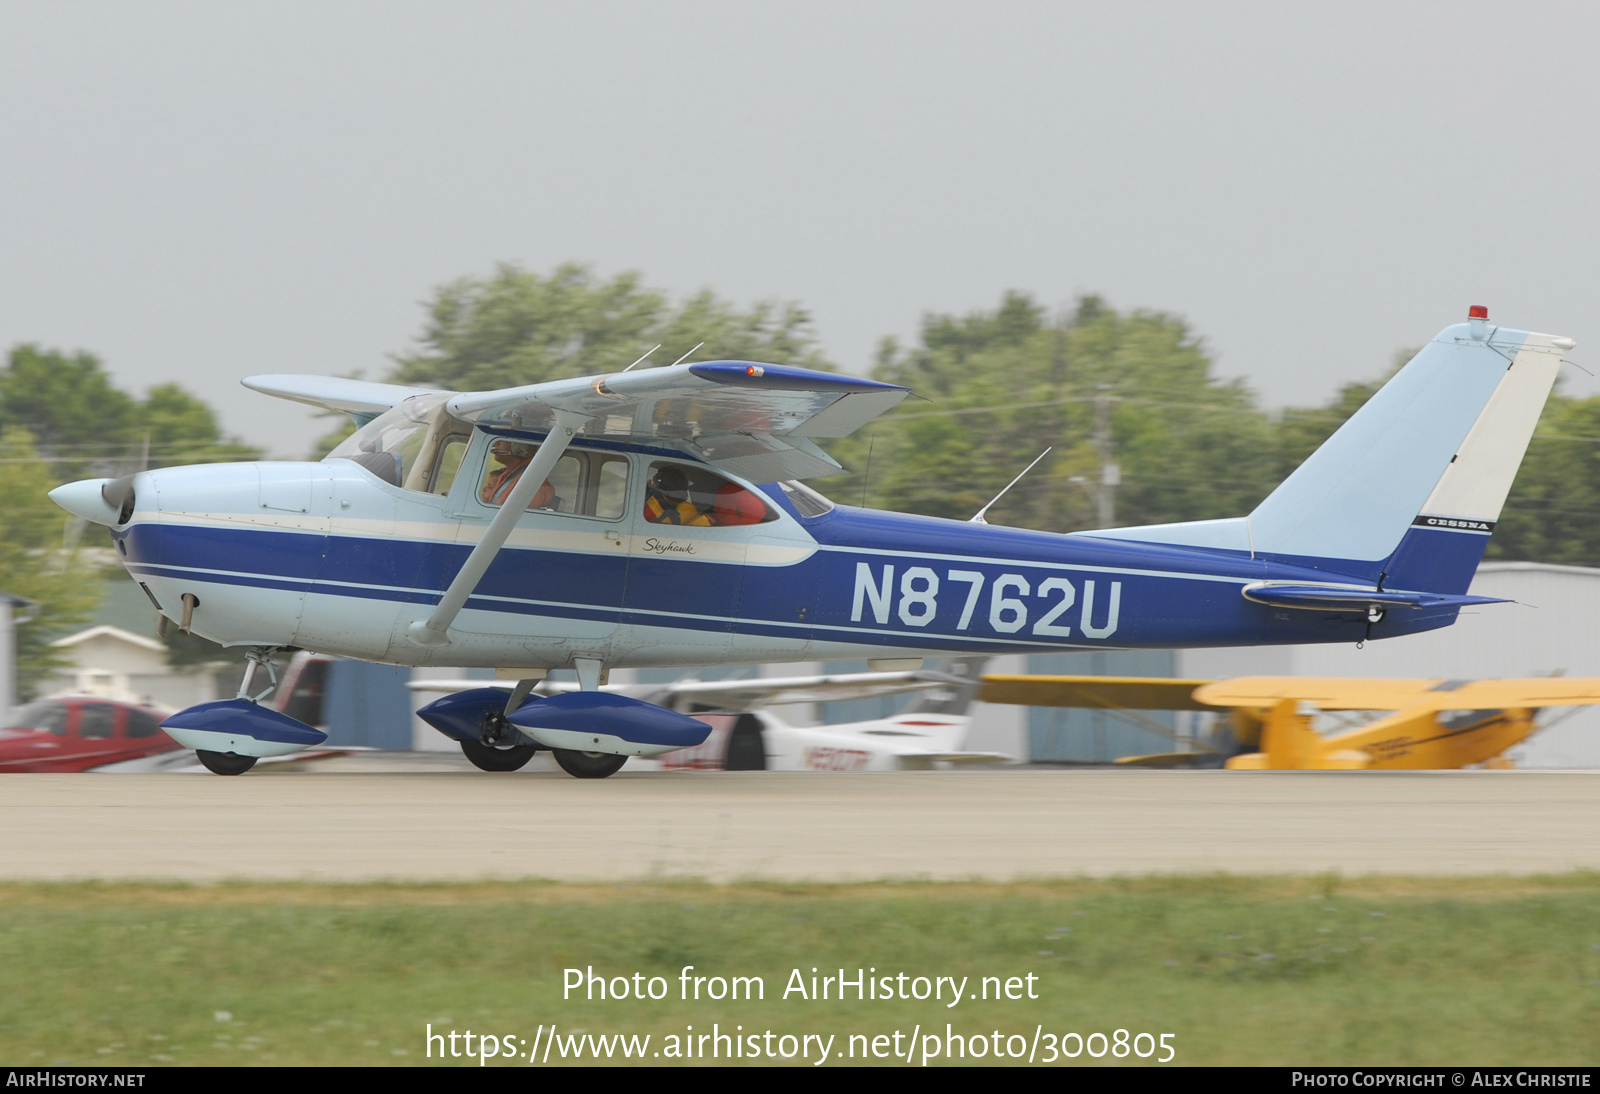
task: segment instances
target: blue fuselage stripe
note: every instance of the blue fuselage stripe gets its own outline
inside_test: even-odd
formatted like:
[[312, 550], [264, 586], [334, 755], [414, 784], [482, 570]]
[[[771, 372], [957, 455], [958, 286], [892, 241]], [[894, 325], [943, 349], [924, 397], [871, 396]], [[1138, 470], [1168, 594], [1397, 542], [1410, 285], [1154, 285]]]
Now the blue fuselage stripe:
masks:
[[[470, 609], [520, 616], [916, 648], [990, 651], [1103, 645], [1163, 647], [1350, 640], [1430, 629], [1453, 620], [1454, 612], [1394, 612], [1371, 628], [1359, 613], [1289, 611], [1247, 601], [1239, 589], [1251, 581], [1361, 580], [1310, 566], [1278, 564], [1238, 554], [1070, 537], [842, 508], [806, 525], [819, 549], [792, 565], [763, 565], [508, 547], [498, 555], [468, 603]], [[471, 550], [458, 543], [144, 521], [120, 534], [130, 572], [212, 583], [424, 605], [435, 604]]]

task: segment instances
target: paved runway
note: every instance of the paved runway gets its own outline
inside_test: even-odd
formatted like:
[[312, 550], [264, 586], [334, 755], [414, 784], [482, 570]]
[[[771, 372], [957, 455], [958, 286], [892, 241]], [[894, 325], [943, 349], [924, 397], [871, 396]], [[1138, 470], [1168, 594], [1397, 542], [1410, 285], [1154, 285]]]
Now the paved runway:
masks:
[[1345, 772], [1248, 773], [1030, 769], [866, 775], [646, 772], [584, 782], [545, 770], [503, 775], [458, 770], [457, 758], [418, 756], [408, 764], [349, 758], [235, 778], [171, 775], [0, 775], [0, 878], [316, 879], [321, 880], [539, 878], [578, 880], [644, 878], [847, 880], [890, 878], [989, 879], [1219, 871], [1308, 873], [1521, 874], [1600, 868], [1600, 773], [1554, 772], [1349, 773]]

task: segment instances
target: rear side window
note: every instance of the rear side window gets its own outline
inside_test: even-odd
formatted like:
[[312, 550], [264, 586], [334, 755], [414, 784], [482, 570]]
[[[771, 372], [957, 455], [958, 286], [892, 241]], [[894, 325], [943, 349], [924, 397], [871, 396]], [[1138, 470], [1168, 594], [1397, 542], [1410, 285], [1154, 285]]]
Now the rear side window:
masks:
[[705, 468], [676, 463], [656, 462], [651, 465], [643, 512], [645, 519], [651, 523], [703, 527], [748, 525], [763, 523], [777, 519], [777, 514], [756, 493]]
[[823, 495], [796, 480], [780, 481], [778, 485], [803, 517], [819, 517], [833, 510], [835, 504]]

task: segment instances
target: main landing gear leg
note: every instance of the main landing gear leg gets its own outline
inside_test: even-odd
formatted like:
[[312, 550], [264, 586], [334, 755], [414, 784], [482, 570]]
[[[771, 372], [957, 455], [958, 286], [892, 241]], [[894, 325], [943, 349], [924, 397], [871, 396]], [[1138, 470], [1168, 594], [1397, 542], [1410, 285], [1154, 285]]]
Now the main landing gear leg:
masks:
[[473, 765], [484, 771], [507, 772], [519, 770], [531, 760], [537, 750], [534, 746], [513, 743], [519, 735], [508, 721], [508, 716], [525, 702], [539, 681], [539, 678], [520, 680], [511, 693], [503, 711], [491, 711], [484, 716], [481, 735], [477, 741], [464, 740], [460, 742], [463, 753]]

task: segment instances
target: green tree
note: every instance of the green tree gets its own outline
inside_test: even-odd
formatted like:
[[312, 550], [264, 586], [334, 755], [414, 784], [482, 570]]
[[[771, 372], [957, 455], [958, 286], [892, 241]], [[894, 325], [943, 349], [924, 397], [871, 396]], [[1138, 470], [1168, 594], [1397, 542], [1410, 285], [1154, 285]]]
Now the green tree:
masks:
[[113, 386], [99, 359], [83, 351], [69, 355], [24, 344], [11, 350], [6, 368], [0, 370], [0, 426], [28, 431], [39, 452], [58, 463], [61, 481], [86, 476], [97, 461], [125, 456], [136, 436], [137, 400]]
[[6, 514], [6, 534], [0, 538], [0, 589], [35, 602], [30, 619], [17, 627], [17, 671], [19, 695], [30, 698], [46, 675], [64, 662], [49, 642], [88, 621], [101, 599], [103, 583], [98, 570], [81, 551], [63, 542], [68, 518], [46, 495], [58, 484], [47, 462], [41, 459], [28, 431], [9, 426], [0, 431], [0, 507]]
[[662, 293], [644, 287], [637, 273], [624, 273], [608, 281], [599, 280], [586, 266], [568, 263], [547, 277], [506, 263], [488, 278], [464, 278], [439, 288], [428, 310], [428, 320], [415, 351], [398, 357], [391, 379], [404, 383], [434, 384], [455, 390], [487, 390], [568, 377], [619, 371], [632, 363], [653, 345], [662, 344], [647, 364], [667, 364], [703, 342], [693, 359], [744, 359], [817, 368], [830, 367], [815, 346], [809, 316], [795, 304], [763, 303], [744, 311], [705, 291], [674, 307]]
[[1600, 397], [1577, 399], [1554, 395], [1548, 401], [1510, 493], [1486, 557], [1591, 566], [1600, 565]]
[[98, 358], [85, 352], [68, 354], [24, 344], [13, 349], [0, 373], [0, 426], [28, 430], [41, 457], [53, 461], [57, 478], [62, 482], [95, 474], [119, 474], [145, 467], [259, 458], [260, 451], [224, 437], [210, 407], [174, 382], [154, 387], [142, 401], [115, 387]]
[[175, 383], [167, 383], [150, 389], [145, 399], [137, 405], [135, 428], [140, 434], [140, 450], [148, 442], [149, 466], [156, 467], [203, 463], [258, 460], [262, 450], [223, 436], [212, 407]]
[[1097, 525], [1094, 490], [1107, 460], [1119, 466], [1122, 484], [1115, 491], [1117, 524], [1139, 524], [1235, 515], [1247, 511], [1270, 488], [1274, 457], [1271, 425], [1242, 383], [1216, 379], [1210, 359], [1182, 321], [1159, 312], [1118, 313], [1097, 297], [1086, 295], [1072, 312], [1051, 316], [1026, 294], [1011, 292], [993, 312], [925, 319], [919, 346], [907, 351], [886, 341], [873, 376], [910, 386], [928, 402], [907, 400], [893, 415], [834, 446], [833, 453], [854, 472], [824, 485], [837, 499], [851, 503], [861, 500], [870, 449], [869, 505], [961, 519], [969, 517], [1047, 446], [1056, 446], [1053, 455], [991, 511], [990, 521], [1065, 532]]

